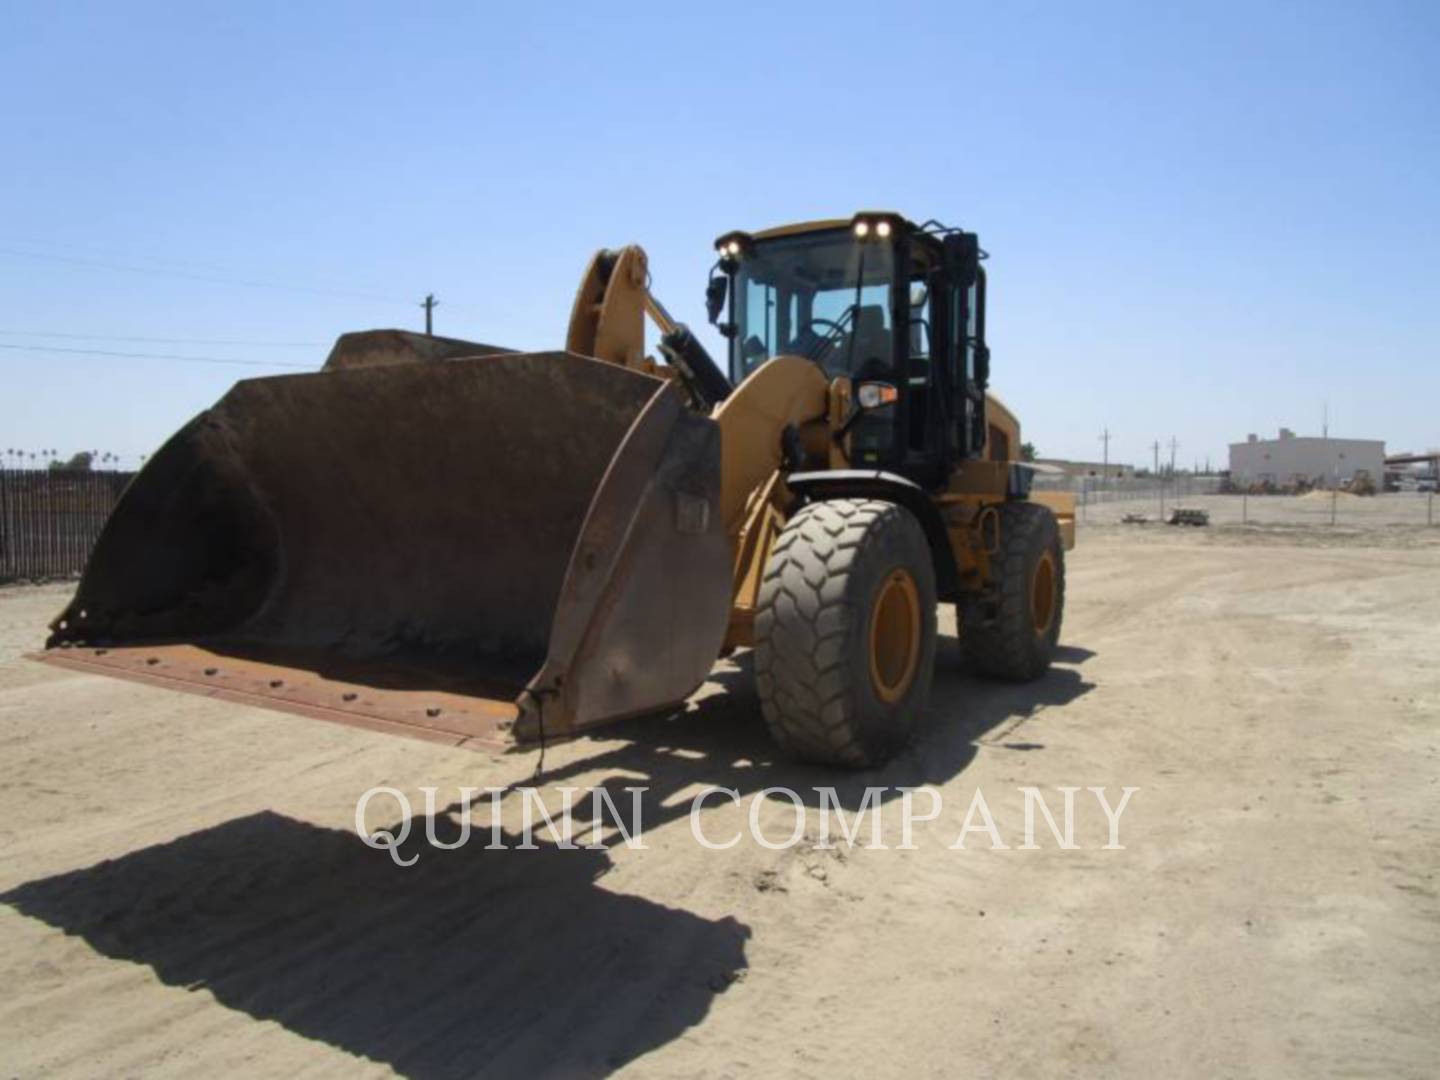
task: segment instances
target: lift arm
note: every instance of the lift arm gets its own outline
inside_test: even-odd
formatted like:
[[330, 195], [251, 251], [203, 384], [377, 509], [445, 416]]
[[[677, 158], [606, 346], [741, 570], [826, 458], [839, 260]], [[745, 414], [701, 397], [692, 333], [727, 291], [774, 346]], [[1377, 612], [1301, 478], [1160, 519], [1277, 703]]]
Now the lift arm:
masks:
[[[651, 375], [678, 377], [698, 411], [708, 412], [728, 397], [732, 388], [728, 378], [684, 324], [676, 322], [649, 290], [648, 258], [639, 245], [629, 245], [616, 251], [598, 251], [585, 272], [572, 309], [566, 344], [567, 351], [596, 358]], [[644, 355], [644, 327], [647, 314], [661, 333], [658, 347], [667, 365], [658, 365]]]

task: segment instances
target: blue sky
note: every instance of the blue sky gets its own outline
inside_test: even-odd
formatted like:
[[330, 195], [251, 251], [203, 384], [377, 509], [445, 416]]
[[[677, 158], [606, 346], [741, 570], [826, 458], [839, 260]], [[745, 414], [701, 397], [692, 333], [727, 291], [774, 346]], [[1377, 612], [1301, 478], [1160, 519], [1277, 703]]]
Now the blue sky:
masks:
[[656, 292], [677, 316], [702, 327], [704, 281], [717, 233], [882, 207], [974, 228], [991, 254], [990, 328], [995, 384], [1042, 453], [1098, 458], [1102, 427], [1112, 430], [1111, 460], [1149, 461], [1152, 440], [1179, 439], [1178, 461], [1223, 461], [1226, 442], [1282, 425], [1317, 433], [1327, 398], [1333, 434], [1384, 438], [1393, 449], [1440, 445], [1440, 4], [814, 4], [700, 5], [0, 4], [0, 346], [0, 385], [0, 448], [103, 449], [135, 459], [255, 367], [45, 351], [76, 348], [316, 365], [342, 330], [421, 323], [420, 297], [438, 294], [437, 331], [515, 347], [558, 346], [578, 276], [594, 248], [638, 241], [650, 251]]

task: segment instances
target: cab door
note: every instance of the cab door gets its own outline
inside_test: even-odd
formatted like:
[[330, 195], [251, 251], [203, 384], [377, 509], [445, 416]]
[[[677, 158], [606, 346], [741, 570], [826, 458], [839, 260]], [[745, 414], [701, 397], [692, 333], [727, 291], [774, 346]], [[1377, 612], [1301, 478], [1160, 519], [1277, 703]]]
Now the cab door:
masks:
[[950, 282], [949, 348], [952, 378], [952, 435], [958, 458], [977, 456], [984, 448], [986, 437], [985, 395], [989, 374], [989, 352], [985, 342], [985, 273], [980, 264], [981, 253], [976, 234], [958, 232], [945, 237], [946, 261]]
[[954, 352], [949, 328], [954, 314], [948, 276], [940, 247], [932, 244], [911, 246], [904, 263], [908, 272], [897, 280], [895, 301], [896, 323], [903, 331], [896, 336], [904, 385], [900, 387], [903, 413], [899, 433], [903, 443], [902, 472], [926, 488], [943, 487], [957, 454], [952, 417], [954, 377]]

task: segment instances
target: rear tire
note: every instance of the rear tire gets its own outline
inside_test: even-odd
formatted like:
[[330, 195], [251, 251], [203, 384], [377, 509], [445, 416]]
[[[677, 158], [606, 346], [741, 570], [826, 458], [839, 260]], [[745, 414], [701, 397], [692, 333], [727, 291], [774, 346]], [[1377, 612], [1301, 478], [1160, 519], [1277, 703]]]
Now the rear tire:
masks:
[[1056, 647], [1063, 615], [1065, 583], [1063, 550], [1055, 517], [1046, 506], [1018, 500], [1000, 506], [1000, 551], [991, 558], [995, 573], [993, 604], [978, 602], [960, 607], [960, 641], [967, 665], [977, 675], [1021, 683], [1038, 678], [1048, 670]]
[[865, 767], [881, 764], [907, 740], [930, 695], [936, 643], [936, 594], [932, 556], [921, 526], [907, 509], [877, 500], [839, 499], [809, 504], [792, 517], [776, 540], [760, 589], [755, 625], [755, 671], [763, 714], [775, 742], [791, 756], [818, 763]]

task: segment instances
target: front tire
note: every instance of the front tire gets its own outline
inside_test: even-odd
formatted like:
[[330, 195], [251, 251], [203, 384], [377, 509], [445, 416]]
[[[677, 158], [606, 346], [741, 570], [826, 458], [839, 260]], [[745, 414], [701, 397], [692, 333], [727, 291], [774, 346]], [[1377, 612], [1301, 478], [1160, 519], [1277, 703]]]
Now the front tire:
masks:
[[777, 539], [760, 588], [755, 626], [755, 666], [758, 691], [766, 723], [777, 744], [790, 755], [807, 761], [861, 767], [879, 765], [905, 743], [929, 697], [936, 644], [936, 592], [931, 551], [920, 525], [907, 509], [877, 500], [839, 499], [809, 504], [792, 517]]

